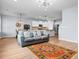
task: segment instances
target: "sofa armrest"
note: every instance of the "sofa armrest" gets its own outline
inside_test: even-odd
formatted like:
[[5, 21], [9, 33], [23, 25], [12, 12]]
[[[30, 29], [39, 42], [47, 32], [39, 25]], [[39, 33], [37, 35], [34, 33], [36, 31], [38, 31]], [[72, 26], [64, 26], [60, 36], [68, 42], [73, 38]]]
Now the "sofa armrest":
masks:
[[25, 38], [24, 36], [21, 36], [19, 34], [17, 40], [20, 46], [22, 46], [24, 42]]

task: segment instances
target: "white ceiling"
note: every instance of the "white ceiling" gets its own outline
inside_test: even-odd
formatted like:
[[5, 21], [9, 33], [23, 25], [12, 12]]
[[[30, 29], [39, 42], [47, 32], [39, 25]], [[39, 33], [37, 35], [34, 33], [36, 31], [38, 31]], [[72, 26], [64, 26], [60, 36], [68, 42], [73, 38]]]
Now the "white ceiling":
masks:
[[78, 4], [77, 0], [55, 0], [51, 3], [53, 3], [52, 6], [49, 7], [47, 11], [44, 11], [44, 9], [37, 6], [39, 5], [34, 1], [36, 0], [17, 0], [17, 2], [14, 2], [14, 0], [0, 0], [0, 13], [4, 14], [5, 15], [17, 15], [17, 13], [24, 13], [24, 15], [29, 16], [35, 17], [47, 15], [47, 16], [54, 17], [58, 19], [61, 19], [62, 15], [62, 10], [68, 8], [75, 6]]

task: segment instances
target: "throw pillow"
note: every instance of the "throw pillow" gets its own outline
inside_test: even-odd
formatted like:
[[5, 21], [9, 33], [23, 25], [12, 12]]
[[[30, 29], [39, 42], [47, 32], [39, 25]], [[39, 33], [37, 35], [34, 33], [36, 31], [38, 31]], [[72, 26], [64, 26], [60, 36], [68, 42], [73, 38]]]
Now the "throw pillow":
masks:
[[25, 37], [30, 37], [30, 32], [29, 31], [25, 31], [24, 34]]
[[34, 35], [31, 31], [30, 33], [30, 37], [34, 37]]

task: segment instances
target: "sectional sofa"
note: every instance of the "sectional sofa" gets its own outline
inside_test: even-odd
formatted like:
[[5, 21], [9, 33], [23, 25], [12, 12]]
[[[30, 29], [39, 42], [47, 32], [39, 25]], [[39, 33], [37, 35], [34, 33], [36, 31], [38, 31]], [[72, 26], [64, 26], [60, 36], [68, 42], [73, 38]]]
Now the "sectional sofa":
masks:
[[22, 47], [34, 44], [36, 44], [49, 41], [49, 33], [45, 30], [34, 30], [36, 31], [30, 30], [32, 31], [18, 31], [17, 40], [20, 46], [22, 46]]

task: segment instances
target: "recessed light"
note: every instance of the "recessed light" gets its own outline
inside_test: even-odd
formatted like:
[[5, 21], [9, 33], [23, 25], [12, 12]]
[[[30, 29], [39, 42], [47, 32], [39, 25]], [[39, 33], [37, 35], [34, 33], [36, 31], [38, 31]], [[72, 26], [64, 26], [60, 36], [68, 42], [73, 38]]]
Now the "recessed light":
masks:
[[13, 0], [16, 2], [18, 0]]

